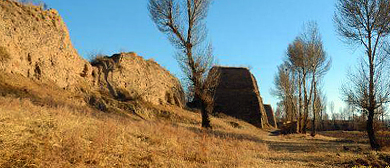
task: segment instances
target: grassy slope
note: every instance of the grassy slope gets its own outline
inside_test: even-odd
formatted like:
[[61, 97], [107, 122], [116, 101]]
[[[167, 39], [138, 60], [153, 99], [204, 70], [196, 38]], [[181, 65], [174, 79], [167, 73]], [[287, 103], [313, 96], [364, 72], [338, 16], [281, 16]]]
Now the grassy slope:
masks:
[[336, 167], [354, 164], [357, 158], [372, 154], [352, 150], [344, 151], [342, 146], [347, 146], [351, 149], [361, 148], [365, 150], [369, 147], [363, 144], [343, 142], [331, 137], [319, 136], [313, 138], [304, 135], [272, 136], [269, 131], [260, 130], [247, 123], [229, 117], [217, 118], [211, 118], [214, 129], [210, 131], [200, 129], [200, 114], [172, 107], [165, 107], [148, 105], [140, 106], [134, 112], [142, 118], [131, 114], [127, 115], [118, 115], [118, 113], [103, 113], [83, 104], [78, 96], [54, 87], [50, 87], [13, 75], [0, 75], [0, 88], [4, 97], [0, 97], [0, 167]]

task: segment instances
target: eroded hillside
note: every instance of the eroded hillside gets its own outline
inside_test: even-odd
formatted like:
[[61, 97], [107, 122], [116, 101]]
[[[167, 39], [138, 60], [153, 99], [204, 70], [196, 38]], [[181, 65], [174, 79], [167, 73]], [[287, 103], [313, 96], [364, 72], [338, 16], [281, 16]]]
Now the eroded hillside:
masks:
[[0, 46], [6, 49], [10, 55], [10, 59], [2, 62], [0, 68], [10, 73], [17, 73], [29, 78], [33, 78], [44, 81], [52, 81], [56, 84], [61, 87], [67, 88], [77, 84], [83, 78], [79, 75], [83, 72], [84, 65], [88, 65], [88, 62], [80, 57], [72, 45], [67, 28], [57, 11], [53, 9], [49, 10], [44, 10], [40, 7], [29, 5], [23, 5], [20, 3], [7, 0], [0, 2]]
[[[155, 62], [145, 60], [134, 53], [124, 53], [118, 54], [122, 58], [118, 63], [122, 68], [110, 71], [105, 81], [105, 72], [97, 66], [93, 66], [87, 61], [78, 55], [71, 42], [68, 30], [65, 24], [57, 11], [53, 9], [45, 10], [40, 7], [31, 5], [25, 5], [10, 0], [0, 1], [0, 55], [2, 58], [0, 64], [0, 70], [6, 73], [17, 74], [40, 82], [54, 84], [61, 88], [78, 92], [86, 93], [88, 98], [92, 92], [105, 92], [107, 89], [107, 81], [113, 84], [112, 88], [128, 96], [135, 97], [154, 104], [170, 104], [182, 106], [184, 97], [180, 82], [171, 74]], [[111, 95], [114, 99], [118, 99], [117, 95]]]
[[[370, 164], [382, 166], [390, 163], [388, 153], [362, 152], [368, 149], [368, 145], [319, 135], [314, 138], [307, 135], [292, 135], [282, 136], [265, 129], [259, 129], [253, 125], [238, 119], [225, 116], [210, 117], [213, 129], [209, 130], [200, 128], [201, 118], [199, 113], [183, 109], [183, 91], [177, 78], [153, 61], [144, 59], [134, 53], [122, 53], [111, 56], [100, 56], [90, 63], [79, 56], [71, 43], [67, 29], [58, 13], [54, 10], [44, 10], [39, 7], [27, 6], [8, 0], [2, 0], [0, 4], [0, 167], [338, 167]], [[251, 94], [257, 105], [262, 101], [253, 77], [247, 73], [250, 89], [247, 94]], [[261, 114], [262, 121], [267, 121], [263, 107], [256, 107]]]

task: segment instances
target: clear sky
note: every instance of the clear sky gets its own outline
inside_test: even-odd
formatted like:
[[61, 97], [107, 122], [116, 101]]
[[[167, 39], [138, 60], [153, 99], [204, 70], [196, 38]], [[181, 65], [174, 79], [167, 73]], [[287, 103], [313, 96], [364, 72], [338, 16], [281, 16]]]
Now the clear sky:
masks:
[[[340, 98], [340, 86], [345, 80], [348, 69], [356, 65], [358, 57], [362, 52], [356, 51], [341, 41], [336, 33], [332, 19], [334, 14], [336, 0], [214, 0], [211, 5], [207, 21], [207, 26], [209, 31], [208, 38], [213, 44], [214, 52], [219, 64], [227, 66], [244, 66], [251, 67], [251, 71], [256, 77], [264, 103], [271, 104], [275, 108], [278, 100], [271, 95], [271, 90], [274, 86], [273, 81], [277, 70], [277, 66], [283, 62], [288, 44], [302, 32], [303, 24], [309, 21], [316, 21], [323, 38], [324, 45], [328, 55], [332, 58], [332, 67], [324, 79], [323, 88], [329, 101], [335, 101], [335, 111], [338, 112], [343, 103]], [[63, 0], [45, 0], [49, 7], [57, 9], [67, 24], [73, 44], [81, 56], [88, 59], [90, 55], [98, 52], [109, 55], [123, 51], [133, 51], [147, 59], [152, 58], [180, 79], [181, 73], [177, 63], [173, 57], [175, 50], [164, 35], [158, 30], [149, 17], [147, 6], [147, 0]]]

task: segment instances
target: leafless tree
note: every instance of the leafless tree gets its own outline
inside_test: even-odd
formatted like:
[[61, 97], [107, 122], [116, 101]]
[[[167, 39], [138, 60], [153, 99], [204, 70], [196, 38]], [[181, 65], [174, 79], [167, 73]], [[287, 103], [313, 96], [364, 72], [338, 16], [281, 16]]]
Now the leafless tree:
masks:
[[305, 59], [304, 46], [304, 42], [301, 38], [297, 37], [294, 41], [293, 43], [289, 44], [287, 51], [287, 56], [286, 65], [287, 63], [292, 70], [293, 68], [294, 76], [297, 80], [298, 94], [298, 104], [297, 108], [298, 114], [297, 118], [298, 126], [298, 132], [301, 132], [304, 115], [303, 114], [303, 108], [304, 106], [302, 100], [302, 87], [306, 84], [306, 80], [308, 73], [307, 63], [307, 59]]
[[306, 133], [307, 123], [308, 125], [309, 111], [311, 110], [313, 118], [312, 136], [315, 136], [316, 118], [321, 109], [318, 105], [319, 101], [319, 93], [317, 95], [319, 83], [330, 67], [331, 61], [327, 56], [324, 50], [323, 43], [319, 34], [317, 25], [315, 22], [311, 22], [305, 25], [306, 30], [289, 45], [287, 51], [287, 58], [282, 65], [278, 66], [278, 73], [275, 77], [274, 84], [275, 82], [275, 90], [273, 90], [273, 94], [279, 98], [283, 104], [284, 110], [287, 116], [287, 120], [293, 121], [298, 120], [298, 130], [302, 133]]
[[212, 54], [212, 46], [204, 43], [207, 33], [204, 20], [207, 16], [209, 5], [211, 0], [149, 0], [148, 8], [150, 13], [151, 18], [161, 32], [167, 35], [170, 41], [177, 49], [176, 59], [179, 63], [181, 68], [192, 87], [194, 95], [194, 98], [198, 99], [198, 105], [201, 109], [202, 121], [202, 127], [207, 128], [211, 128], [208, 114], [210, 111], [212, 99], [211, 90], [216, 82], [210, 82], [206, 80], [210, 70], [214, 63], [214, 58]]
[[275, 77], [274, 81], [275, 87], [276, 88], [272, 90], [272, 94], [278, 97], [281, 101], [280, 100], [281, 105], [283, 108], [286, 116], [286, 120], [289, 121], [295, 121], [297, 116], [296, 97], [296, 86], [294, 82], [293, 77], [294, 73], [287, 63], [280, 65], [278, 68], [278, 73]]
[[390, 0], [339, 0], [336, 6], [337, 10], [334, 17], [334, 21], [339, 35], [344, 38], [345, 42], [350, 44], [354, 44], [365, 49], [366, 56], [364, 62], [363, 74], [364, 76], [363, 81], [358, 78], [355, 82], [361, 86], [356, 85], [349, 89], [345, 90], [346, 99], [344, 100], [351, 104], [355, 104], [368, 112], [367, 127], [367, 131], [372, 149], [379, 150], [380, 146], [376, 139], [373, 124], [373, 120], [375, 116], [375, 109], [381, 106], [388, 101], [387, 91], [383, 92], [379, 92], [382, 90], [381, 85], [378, 86], [377, 82], [380, 78], [379, 74], [388, 54], [381, 54], [381, 51], [385, 46], [387, 38], [390, 32]]
[[[374, 96], [375, 105], [373, 114], [372, 114], [374, 118], [370, 118], [370, 110], [369, 112], [370, 105], [369, 88], [370, 88], [368, 71], [365, 63], [363, 61], [357, 69], [357, 71], [351, 71], [348, 75], [348, 83], [344, 84], [341, 89], [344, 97], [343, 98], [348, 104], [354, 108], [358, 108], [362, 113], [363, 119], [368, 113], [366, 125], [367, 132], [370, 126], [368, 125], [370, 121], [368, 120], [372, 119], [372, 130], [375, 136], [374, 128], [373, 126], [375, 118], [379, 117], [381, 113], [380, 109], [387, 103], [390, 101], [390, 84], [389, 73], [388, 69], [382, 66], [378, 67], [375, 67], [376, 73], [374, 76]], [[372, 145], [373, 149], [379, 149], [379, 144], [378, 147], [373, 146]]]
[[[321, 129], [324, 129], [325, 126], [324, 122], [324, 118], [326, 111], [326, 95], [320, 89], [316, 89], [317, 95], [316, 93], [317, 98], [315, 100], [313, 107], [313, 113], [318, 114], [319, 116], [319, 120], [321, 125]], [[316, 136], [315, 135], [316, 128], [315, 128], [317, 124], [315, 123], [317, 118], [313, 117], [313, 122], [312, 127], [314, 127], [314, 134], [312, 130], [312, 136]]]
[[[316, 108], [317, 98], [321, 98], [318, 95], [318, 90], [319, 83], [325, 74], [329, 71], [331, 64], [331, 59], [327, 57], [325, 51], [320, 33], [318, 31], [318, 27], [316, 22], [309, 22], [306, 26], [307, 29], [303, 35], [303, 38], [305, 42], [305, 48], [306, 58], [308, 63], [309, 72], [311, 75], [311, 81], [310, 86], [309, 99], [307, 100], [305, 95], [305, 104], [304, 102], [306, 112], [305, 122], [307, 121], [307, 116], [310, 102], [306, 102], [308, 101], [312, 101], [312, 113], [313, 117], [312, 122], [312, 131], [311, 135], [314, 136], [316, 135], [316, 116], [321, 108]], [[306, 127], [306, 123], [304, 125], [303, 132], [305, 132]], [[314, 100], [309, 100], [312, 98]]]
[[[309, 106], [312, 105], [313, 113], [313, 123], [315, 121], [316, 113], [315, 108], [313, 108], [316, 97], [316, 91], [318, 83], [325, 74], [329, 70], [331, 62], [329, 58], [326, 56], [320, 34], [319, 35], [317, 24], [314, 22], [310, 22], [305, 25], [305, 31], [299, 36], [296, 39], [293, 43], [289, 45], [287, 52], [287, 62], [292, 68], [296, 74], [298, 90], [298, 115], [299, 131], [302, 133], [306, 133], [309, 115]], [[314, 130], [312, 130], [315, 136]]]
[[332, 116], [333, 125], [335, 125], [335, 113], [334, 109], [335, 111], [335, 106], [333, 101], [331, 101], [329, 107], [330, 107], [330, 111]]
[[277, 107], [275, 112], [275, 116], [277, 120], [277, 122], [283, 122], [284, 117], [283, 106], [282, 102], [278, 102], [280, 103], [277, 103]]

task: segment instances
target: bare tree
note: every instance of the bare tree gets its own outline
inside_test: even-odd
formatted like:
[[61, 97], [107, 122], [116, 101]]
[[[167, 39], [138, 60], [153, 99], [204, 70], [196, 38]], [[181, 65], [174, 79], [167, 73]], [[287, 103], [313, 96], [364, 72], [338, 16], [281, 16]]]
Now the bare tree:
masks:
[[280, 104], [283, 108], [286, 116], [286, 120], [288, 121], [292, 121], [296, 120], [297, 115], [296, 98], [295, 93], [296, 95], [296, 86], [294, 82], [293, 77], [294, 73], [288, 64], [284, 63], [278, 67], [278, 73], [275, 77], [274, 81], [275, 87], [275, 89], [271, 90], [272, 94], [276, 96], [281, 100]]
[[[311, 135], [314, 136], [316, 135], [316, 116], [321, 108], [316, 108], [316, 103], [318, 98], [320, 98], [318, 95], [318, 90], [319, 83], [323, 77], [330, 69], [331, 61], [327, 56], [324, 49], [322, 39], [320, 34], [318, 31], [318, 27], [316, 22], [310, 22], [306, 25], [308, 30], [303, 34], [305, 41], [305, 53], [307, 54], [306, 58], [308, 59], [308, 64], [311, 75], [311, 88], [309, 93], [309, 97], [308, 101], [305, 95], [305, 99], [306, 119], [307, 121], [307, 115], [309, 107], [308, 106], [309, 102], [311, 97], [313, 98], [312, 103], [312, 113], [313, 117], [312, 122], [312, 131]], [[305, 132], [306, 127], [302, 128]], [[304, 126], [308, 125], [305, 122]]]
[[176, 58], [192, 87], [195, 99], [199, 99], [198, 107], [200, 106], [202, 118], [202, 127], [207, 128], [211, 128], [208, 114], [210, 111], [212, 99], [211, 90], [213, 83], [206, 80], [208, 73], [212, 67], [214, 62], [214, 58], [212, 54], [212, 46], [204, 43], [207, 33], [205, 26], [204, 20], [207, 16], [209, 5], [211, 0], [188, 0], [184, 1], [176, 0], [149, 0], [148, 8], [150, 13], [151, 18], [161, 32], [166, 34], [171, 42], [178, 50]]
[[[317, 95], [316, 93], [317, 98], [315, 100], [313, 108], [313, 113], [318, 114], [319, 116], [319, 120], [321, 125], [321, 129], [323, 130], [325, 126], [324, 121], [325, 116], [326, 112], [326, 95], [321, 91], [323, 90], [317, 89]], [[313, 136], [315, 136], [316, 119], [317, 118], [313, 117], [313, 122], [312, 127], [314, 127], [314, 135], [313, 135], [313, 131], [311, 135]]]
[[277, 102], [277, 107], [275, 112], [275, 116], [277, 120], [277, 122], [283, 122], [284, 116], [283, 116], [284, 114], [283, 109], [283, 105], [280, 101], [278, 104]]
[[[313, 102], [315, 102], [317, 97], [316, 95], [316, 91], [318, 83], [325, 74], [329, 70], [331, 62], [326, 55], [321, 38], [320, 33], [319, 35], [317, 24], [314, 22], [310, 22], [305, 25], [305, 31], [299, 36], [295, 39], [293, 43], [289, 45], [287, 52], [287, 61], [290, 66], [296, 74], [298, 90], [298, 118], [299, 132], [306, 133], [307, 123], [308, 125], [309, 111], [310, 105], [312, 105], [313, 113], [314, 123], [316, 115], [315, 106]], [[314, 129], [312, 134], [315, 135], [315, 131]]]
[[319, 34], [317, 24], [314, 22], [310, 22], [305, 25], [306, 30], [289, 45], [287, 51], [287, 58], [282, 65], [278, 66], [278, 73], [275, 77], [274, 84], [275, 82], [275, 90], [273, 90], [273, 94], [278, 97], [283, 105], [285, 112], [287, 116], [287, 120], [292, 121], [297, 120], [298, 124], [298, 132], [302, 133], [306, 133], [307, 123], [308, 125], [309, 111], [311, 110], [313, 118], [312, 136], [315, 136], [317, 114], [322, 110], [319, 106], [320, 103], [318, 91], [320, 81], [329, 69], [331, 64], [331, 60], [327, 56], [324, 50], [323, 43]]
[[[355, 104], [361, 108], [368, 111], [367, 127], [367, 131], [372, 149], [379, 150], [380, 146], [376, 139], [373, 125], [373, 121], [376, 109], [388, 101], [386, 95], [375, 91], [379, 88], [376, 81], [378, 80], [378, 71], [385, 61], [388, 54], [380, 54], [385, 45], [386, 39], [390, 32], [390, 0], [339, 0], [336, 6], [337, 10], [334, 17], [334, 21], [339, 35], [344, 38], [345, 42], [364, 47], [366, 56], [365, 59], [364, 74], [365, 77], [361, 84], [364, 84], [363, 87], [348, 90], [351, 91], [344, 94], [347, 96], [345, 100], [351, 104]], [[361, 91], [363, 91], [364, 95], [361, 95]]]

